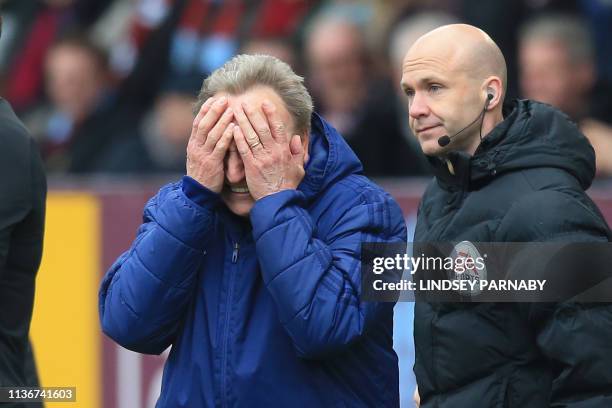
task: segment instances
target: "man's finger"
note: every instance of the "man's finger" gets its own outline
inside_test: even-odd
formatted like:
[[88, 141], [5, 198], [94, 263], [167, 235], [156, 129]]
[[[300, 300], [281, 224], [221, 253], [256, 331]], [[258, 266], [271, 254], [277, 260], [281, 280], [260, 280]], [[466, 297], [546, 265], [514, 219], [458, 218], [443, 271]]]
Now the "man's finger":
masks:
[[255, 131], [261, 142], [265, 148], [271, 147], [274, 141], [271, 130], [269, 126], [268, 121], [265, 115], [264, 115], [259, 107], [252, 104], [242, 103], [242, 108], [246, 115], [252, 127]]
[[235, 117], [247, 144], [254, 155], [258, 155], [263, 154], [264, 148], [259, 137], [256, 132], [253, 128], [242, 107], [240, 107], [235, 113]]
[[225, 111], [227, 106], [227, 97], [222, 97], [215, 100], [210, 107], [199, 122], [197, 131], [196, 132], [196, 142], [201, 145], [203, 145], [209, 133], [218, 121], [221, 116]]
[[295, 135], [291, 138], [290, 145], [290, 151], [293, 159], [303, 165], [304, 159], [304, 149], [302, 143], [301, 137], [299, 135]]
[[233, 134], [237, 149], [243, 160], [252, 160], [253, 156], [251, 149], [247, 142], [245, 137], [240, 127], [236, 125], [233, 130]]
[[289, 142], [290, 138], [288, 132], [287, 134], [286, 125], [282, 120], [275, 105], [269, 101], [265, 100], [262, 105], [263, 110], [266, 116], [267, 121], [271, 130], [272, 135], [277, 142], [285, 143]]
[[198, 112], [193, 122], [192, 127], [190, 138], [190, 140], [196, 137], [198, 126], [201, 120], [208, 111], [215, 100], [212, 96], [206, 100]]
[[220, 138], [217, 142], [214, 147], [213, 153], [218, 159], [223, 160], [233, 140], [233, 130], [235, 126], [234, 123], [229, 123], [226, 127], [222, 134]]
[[215, 148], [215, 146], [222, 137], [225, 130], [227, 128], [234, 118], [232, 107], [228, 107], [220, 118], [210, 131], [203, 146], [204, 151], [209, 152], [213, 151]]

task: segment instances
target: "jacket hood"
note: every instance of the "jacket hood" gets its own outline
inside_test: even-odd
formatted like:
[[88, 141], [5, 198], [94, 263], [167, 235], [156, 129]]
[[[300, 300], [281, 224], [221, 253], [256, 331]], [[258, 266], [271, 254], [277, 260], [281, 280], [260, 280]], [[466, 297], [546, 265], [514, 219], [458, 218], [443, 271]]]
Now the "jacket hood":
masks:
[[567, 115], [549, 105], [528, 100], [516, 100], [504, 107], [504, 120], [493, 129], [484, 139], [472, 157], [462, 152], [453, 152], [447, 156], [454, 168], [455, 176], [450, 174], [446, 163], [436, 158], [428, 158], [435, 170], [436, 176], [444, 182], [452, 184], [479, 184], [486, 183], [495, 177], [504, 173], [532, 168], [549, 167], [562, 169], [574, 176], [585, 190], [590, 186], [595, 175], [595, 153], [589, 142]]
[[310, 200], [323, 191], [331, 184], [351, 174], [363, 174], [363, 166], [355, 154], [350, 148], [338, 131], [317, 114], [313, 113], [311, 120], [311, 130], [309, 140], [309, 159], [305, 169], [305, 176], [298, 188]]

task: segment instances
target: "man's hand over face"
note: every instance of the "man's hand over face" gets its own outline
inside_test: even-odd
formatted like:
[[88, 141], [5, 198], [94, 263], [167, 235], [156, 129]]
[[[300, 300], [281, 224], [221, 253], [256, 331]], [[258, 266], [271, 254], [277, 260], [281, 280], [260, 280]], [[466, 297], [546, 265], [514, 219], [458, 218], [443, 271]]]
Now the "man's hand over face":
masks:
[[283, 123], [276, 108], [272, 103], [265, 101], [261, 107], [243, 104], [241, 109], [234, 113], [238, 125], [233, 130], [237, 148], [244, 162], [247, 183], [252, 197], [257, 200], [268, 195], [287, 189], [296, 189], [304, 176], [304, 151], [301, 139], [299, 135], [290, 136], [287, 129], [287, 124]]
[[195, 119], [187, 148], [187, 158], [186, 167], [188, 175], [213, 192], [220, 193], [224, 184], [224, 159], [227, 151], [233, 140], [234, 116], [232, 109], [228, 107], [228, 102], [226, 96], [217, 99], [209, 98], [203, 105]]

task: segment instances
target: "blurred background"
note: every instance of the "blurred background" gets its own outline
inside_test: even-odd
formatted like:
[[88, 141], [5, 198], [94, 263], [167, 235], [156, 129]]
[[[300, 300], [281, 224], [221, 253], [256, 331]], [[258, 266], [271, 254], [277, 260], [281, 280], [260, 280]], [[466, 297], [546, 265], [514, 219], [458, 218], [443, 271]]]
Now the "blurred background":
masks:
[[[77, 407], [153, 407], [159, 390], [164, 357], [145, 357], [122, 349], [102, 336], [97, 319], [97, 288], [103, 272], [134, 238], [145, 200], [163, 184], [184, 174], [185, 150], [193, 118], [192, 106], [203, 79], [236, 53], [264, 53], [279, 57], [305, 77], [317, 110], [340, 131], [363, 162], [366, 174], [388, 188], [400, 202], [411, 230], [414, 226], [416, 208], [429, 174], [417, 142], [407, 126], [407, 107], [399, 85], [402, 58], [412, 43], [424, 33], [446, 23], [465, 22], [486, 30], [505, 54], [509, 72], [508, 98], [530, 98], [557, 106], [575, 121], [592, 143], [597, 155], [597, 181], [589, 191], [610, 223], [612, 219], [612, 15], [612, 0], [378, 0], [258, 0], [0, 0], [3, 25], [0, 46], [0, 96], [9, 101], [38, 142], [50, 177], [44, 260], [38, 278], [32, 335], [43, 386], [77, 386]], [[411, 407], [413, 388], [412, 303], [400, 303], [396, 308], [395, 345], [400, 358], [402, 407]]]

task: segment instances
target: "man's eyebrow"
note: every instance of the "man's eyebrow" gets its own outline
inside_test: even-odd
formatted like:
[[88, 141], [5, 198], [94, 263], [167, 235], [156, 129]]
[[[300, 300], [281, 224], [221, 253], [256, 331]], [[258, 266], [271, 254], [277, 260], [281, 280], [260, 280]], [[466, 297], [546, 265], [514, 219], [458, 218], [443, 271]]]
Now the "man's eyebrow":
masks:
[[[446, 83], [446, 80], [442, 77], [434, 75], [428, 75], [428, 76], [420, 78], [416, 81], [417, 85], [424, 85], [432, 83], [442, 83], [442, 84]], [[412, 87], [406, 83], [402, 81], [400, 84], [404, 92], [413, 88]]]
[[[432, 83], [443, 83], [446, 81], [441, 77], [432, 75], [420, 78], [415, 82], [420, 85]], [[404, 82], [402, 80], [401, 85], [401, 86], [404, 91], [410, 90], [413, 88]]]
[[431, 75], [433, 76], [429, 76], [421, 78], [418, 81], [418, 83], [425, 84], [435, 82], [444, 82], [444, 79], [441, 77]]

